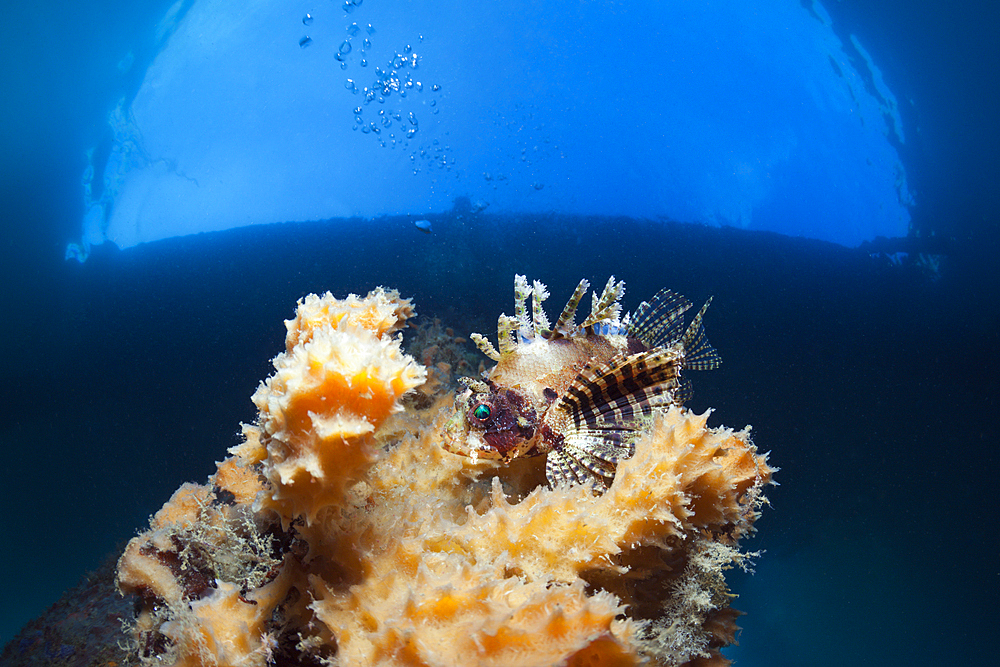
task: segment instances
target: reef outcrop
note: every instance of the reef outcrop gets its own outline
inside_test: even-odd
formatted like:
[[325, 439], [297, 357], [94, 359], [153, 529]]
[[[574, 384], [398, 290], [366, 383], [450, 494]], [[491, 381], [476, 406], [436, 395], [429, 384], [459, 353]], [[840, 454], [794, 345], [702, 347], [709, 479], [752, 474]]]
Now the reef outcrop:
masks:
[[734, 641], [736, 625], [723, 570], [747, 562], [736, 543], [752, 530], [773, 470], [751, 442], [748, 432], [707, 426], [707, 417], [675, 406], [657, 411], [602, 495], [585, 485], [548, 486], [541, 458], [506, 463], [452, 454], [442, 446], [442, 435], [454, 406], [444, 362], [429, 370], [403, 351], [400, 330], [414, 313], [409, 301], [381, 288], [364, 297], [306, 296], [287, 325], [286, 349], [274, 361], [275, 371], [252, 396], [260, 416], [206, 484], [184, 484], [152, 519], [149, 529], [130, 542], [118, 565], [119, 589], [138, 598], [136, 618], [129, 633], [133, 653], [144, 664], [221, 665], [562, 665], [729, 664], [718, 649]]

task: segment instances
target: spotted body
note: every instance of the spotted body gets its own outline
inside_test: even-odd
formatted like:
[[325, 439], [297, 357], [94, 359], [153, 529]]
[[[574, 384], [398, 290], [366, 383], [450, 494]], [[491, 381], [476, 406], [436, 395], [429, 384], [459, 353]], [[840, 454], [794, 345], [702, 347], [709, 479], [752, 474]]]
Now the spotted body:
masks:
[[634, 438], [656, 409], [684, 403], [690, 396], [690, 382], [681, 375], [685, 369], [707, 370], [717, 367], [721, 360], [705, 336], [702, 320], [711, 298], [684, 329], [684, 315], [693, 305], [684, 297], [664, 288], [632, 314], [621, 317], [620, 301], [625, 285], [611, 278], [600, 295], [594, 292], [591, 313], [580, 325], [574, 322], [577, 309], [590, 284], [582, 279], [554, 326], [550, 325], [541, 303], [549, 296], [545, 286], [537, 280], [530, 286], [524, 276], [515, 276], [515, 316], [499, 316], [497, 349], [479, 333], [471, 336], [483, 352], [497, 363], [482, 380], [463, 378], [466, 388], [456, 399], [456, 411], [446, 430], [445, 446], [452, 451], [475, 458], [488, 458], [509, 462], [518, 457], [546, 456], [546, 477], [551, 485], [590, 484], [600, 491], [613, 479], [618, 462], [634, 454]]

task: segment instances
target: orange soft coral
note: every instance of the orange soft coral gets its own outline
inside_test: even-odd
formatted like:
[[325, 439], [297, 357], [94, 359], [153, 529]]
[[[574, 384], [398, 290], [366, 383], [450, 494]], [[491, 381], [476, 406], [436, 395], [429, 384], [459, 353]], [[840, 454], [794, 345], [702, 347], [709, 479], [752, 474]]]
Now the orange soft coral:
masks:
[[287, 350], [275, 360], [275, 372], [253, 396], [261, 414], [257, 425], [244, 427], [245, 440], [219, 467], [210, 486], [184, 485], [153, 521], [152, 529], [131, 542], [118, 568], [122, 590], [139, 594], [143, 603], [134, 633], [139, 656], [151, 664], [254, 665], [311, 660], [336, 665], [546, 665], [727, 664], [718, 649], [734, 639], [735, 619], [722, 571], [745, 560], [734, 544], [752, 528], [772, 471], [744, 432], [707, 427], [707, 417], [674, 407], [657, 412], [602, 496], [583, 486], [548, 488], [537, 458], [506, 465], [454, 455], [441, 447], [451, 402], [445, 394], [402, 411], [400, 397], [424, 379], [424, 368], [402, 352], [394, 334], [412, 310], [393, 293], [377, 290], [364, 299], [307, 296], [289, 327]]

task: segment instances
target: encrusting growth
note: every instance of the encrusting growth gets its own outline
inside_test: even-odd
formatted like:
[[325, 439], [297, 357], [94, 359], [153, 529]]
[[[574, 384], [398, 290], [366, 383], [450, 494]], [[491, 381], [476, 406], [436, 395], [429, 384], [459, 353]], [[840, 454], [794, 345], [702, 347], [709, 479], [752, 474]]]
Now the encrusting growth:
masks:
[[[260, 416], [205, 485], [184, 484], [151, 521], [150, 529], [131, 541], [118, 565], [119, 589], [137, 596], [137, 617], [129, 633], [136, 658], [143, 664], [224, 666], [307, 665], [525, 665], [728, 665], [718, 649], [734, 641], [736, 623], [722, 571], [746, 562], [736, 542], [752, 530], [773, 470], [750, 442], [749, 432], [707, 427], [707, 418], [672, 404], [651, 410], [601, 494], [588, 484], [546, 484], [542, 458], [521, 458], [510, 462], [452, 454], [442, 444], [453, 417], [453, 400], [442, 381], [431, 401], [406, 398], [428, 377], [424, 367], [402, 351], [400, 330], [414, 311], [396, 292], [379, 289], [362, 298], [305, 297], [287, 328], [286, 350], [275, 359], [275, 371], [253, 396]], [[537, 314], [531, 321], [545, 331], [549, 322]]]

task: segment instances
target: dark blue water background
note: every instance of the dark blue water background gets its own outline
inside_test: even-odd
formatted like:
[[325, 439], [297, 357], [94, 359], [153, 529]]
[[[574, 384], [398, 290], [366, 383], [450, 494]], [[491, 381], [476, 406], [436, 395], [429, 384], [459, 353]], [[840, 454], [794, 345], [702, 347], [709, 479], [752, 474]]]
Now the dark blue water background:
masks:
[[949, 241], [937, 275], [913, 264], [900, 267], [861, 250], [763, 233], [593, 218], [472, 216], [463, 211], [432, 217], [433, 234], [420, 234], [408, 218], [262, 227], [169, 240], [120, 252], [101, 247], [85, 265], [63, 262], [64, 243], [78, 232], [84, 151], [104, 129], [106, 112], [138, 79], [108, 76], [127, 49], [134, 49], [138, 77], [153, 54], [151, 27], [170, 3], [55, 3], [2, 9], [2, 201], [0, 445], [4, 460], [4, 594], [0, 612], [0, 642], [7, 639], [142, 525], [181, 482], [203, 480], [237, 437], [239, 422], [255, 418], [249, 396], [268, 373], [296, 299], [309, 291], [364, 292], [381, 283], [414, 298], [421, 316], [438, 316], [459, 331], [492, 332], [498, 312], [510, 310], [514, 272], [547, 282], [555, 302], [567, 296], [581, 276], [600, 284], [612, 273], [627, 282], [629, 308], [666, 285], [698, 301], [716, 295], [705, 324], [725, 366], [695, 377], [694, 409], [714, 408], [712, 424], [753, 425], [755, 441], [782, 470], [752, 548], [765, 550], [754, 577], [734, 577], [744, 632], [733, 654], [742, 665], [798, 665], [987, 663], [998, 587], [996, 472], [998, 342], [997, 219], [997, 15], [992, 3], [949, 4], [884, 1], [829, 3], [828, 11], [863, 40], [898, 96], [917, 101], [905, 111], [910, 138], [904, 157], [918, 198], [914, 224]]

